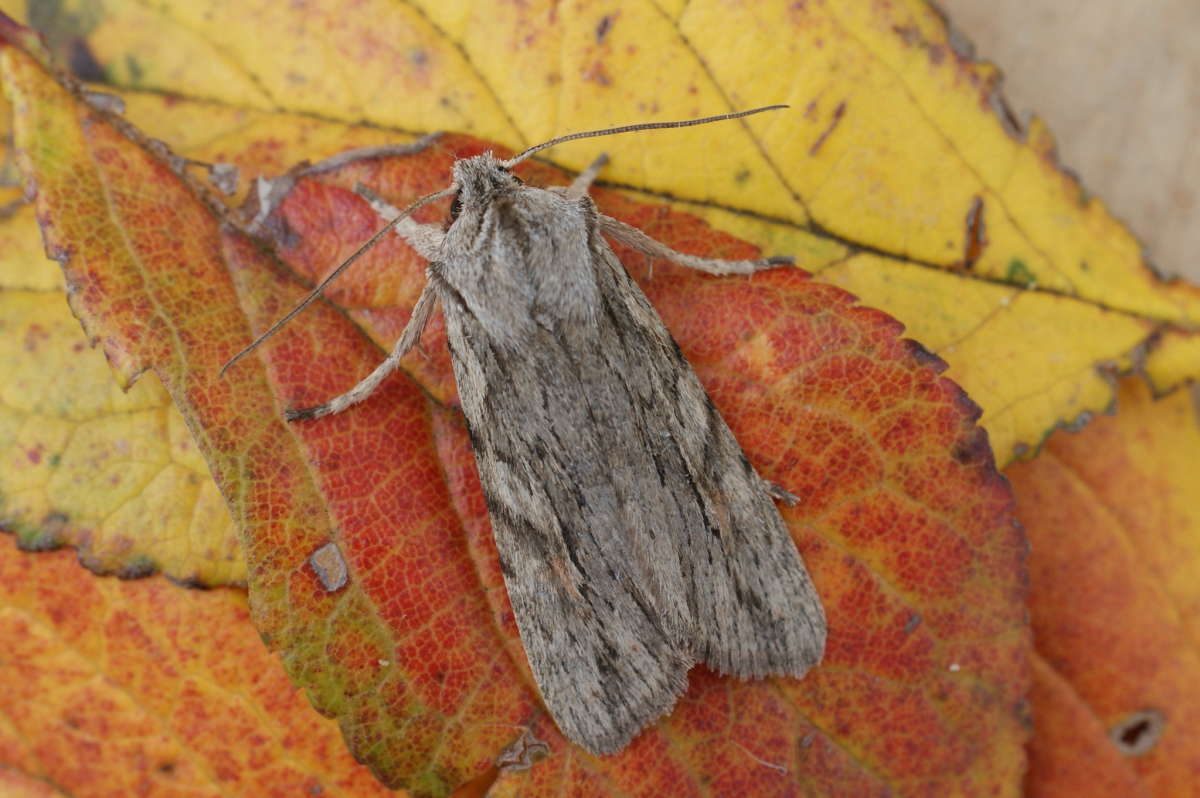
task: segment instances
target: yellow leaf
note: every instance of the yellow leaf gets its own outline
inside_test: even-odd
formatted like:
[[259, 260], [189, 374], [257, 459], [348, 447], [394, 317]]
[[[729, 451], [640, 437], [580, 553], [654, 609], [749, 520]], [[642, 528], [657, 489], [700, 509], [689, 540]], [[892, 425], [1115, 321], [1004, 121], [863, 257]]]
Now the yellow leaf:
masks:
[[[1056, 165], [1050, 135], [1037, 120], [1022, 132], [997, 95], [998, 71], [955, 52], [940, 16], [916, 0], [886, 6], [852, 3], [616, 2], [477, 4], [431, 0], [404, 5], [367, 1], [349, 10], [335, 0], [297, 5], [167, 2], [150, 9], [129, 0], [112, 0], [99, 21], [79, 34], [116, 83], [220, 102], [230, 108], [288, 111], [394, 129], [383, 138], [442, 129], [472, 132], [518, 148], [566, 132], [634, 121], [680, 118], [773, 102], [790, 102], [792, 110], [720, 128], [699, 128], [563, 145], [549, 155], [570, 168], [582, 169], [602, 147], [613, 159], [603, 178], [671, 198], [772, 251], [797, 252], [799, 263], [901, 319], [918, 339], [950, 363], [950, 374], [980, 403], [1000, 462], [1034, 450], [1049, 431], [1109, 406], [1113, 392], [1096, 368], [1133, 366], [1132, 357], [1154, 333], [1193, 331], [1200, 316], [1200, 296], [1192, 286], [1164, 284], [1144, 265], [1135, 239]], [[212, 154], [233, 130], [199, 120], [192, 135], [164, 138], [186, 155]], [[1171, 366], [1175, 381], [1200, 373], [1198, 354], [1188, 349]], [[293, 153], [325, 154], [318, 142], [295, 139]], [[130, 118], [153, 131], [157, 122], [131, 107]], [[259, 46], [268, 31], [280, 31], [279, 46]], [[293, 124], [258, 115], [255, 125]]]
[[176, 579], [204, 584], [245, 583], [245, 569], [231, 517], [179, 413], [154, 374], [146, 374], [127, 392], [121, 390], [99, 351], [92, 349], [63, 298], [61, 269], [45, 258], [31, 205], [0, 222], [0, 359], [8, 374], [0, 386], [0, 515], [27, 548], [77, 545], [82, 560], [96, 571], [131, 576], [160, 569]]
[[[933, 271], [908, 263], [884, 263], [879, 256], [864, 255], [850, 258], [819, 273], [823, 277], [908, 318], [908, 333], [952, 364], [949, 373], [962, 384], [969, 385], [972, 398], [986, 410], [983, 418], [999, 460], [1030, 453], [1054, 427], [1045, 427], [1040, 438], [1029, 437], [1039, 426], [1056, 419], [1069, 422], [1111, 405], [1113, 385], [1102, 367], [1124, 370], [1131, 367], [1131, 353], [1156, 327], [1138, 316], [1110, 311], [1091, 303], [1039, 291], [1030, 291], [999, 283], [965, 279], [957, 274]], [[932, 307], [927, 304], [930, 293], [952, 299]]]
[[1175, 389], [1184, 384], [1196, 380], [1195, 368], [1200, 359], [1200, 334], [1194, 331], [1188, 332], [1178, 329], [1169, 329], [1164, 331], [1160, 339], [1152, 341], [1144, 367], [1147, 378], [1158, 394], [1164, 394]]

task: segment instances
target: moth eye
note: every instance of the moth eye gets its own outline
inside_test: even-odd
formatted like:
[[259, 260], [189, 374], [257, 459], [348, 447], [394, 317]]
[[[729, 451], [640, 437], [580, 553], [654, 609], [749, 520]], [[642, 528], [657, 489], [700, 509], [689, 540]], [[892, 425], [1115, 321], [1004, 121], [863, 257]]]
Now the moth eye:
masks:
[[461, 192], [457, 192], [453, 197], [449, 214], [449, 221], [452, 223], [457, 219], [462, 209]]

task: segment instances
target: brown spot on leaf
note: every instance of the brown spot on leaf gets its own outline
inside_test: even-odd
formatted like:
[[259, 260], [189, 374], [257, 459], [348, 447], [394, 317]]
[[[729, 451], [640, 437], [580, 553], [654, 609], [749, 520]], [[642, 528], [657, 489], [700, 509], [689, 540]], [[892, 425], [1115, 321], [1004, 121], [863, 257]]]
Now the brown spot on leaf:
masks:
[[24, 337], [24, 347], [25, 351], [33, 351], [38, 348], [39, 344], [44, 342], [50, 339], [50, 334], [42, 325], [34, 323], [29, 326]]
[[965, 222], [964, 268], [972, 268], [982, 254], [988, 243], [984, 215], [985, 207], [981, 197], [976, 195], [968, 211]]
[[810, 148], [809, 153], [810, 156], [815, 156], [825, 141], [839, 123], [845, 112], [847, 104], [843, 101], [836, 106], [830, 123], [825, 130], [817, 139]]
[[[76, 76], [85, 81], [94, 81], [98, 82], [107, 79], [107, 75], [103, 67], [97, 59], [87, 42], [81, 39], [77, 39], [71, 42], [68, 52], [69, 69]], [[131, 72], [136, 73], [137, 69], [131, 68]], [[132, 65], [137, 65], [135, 60]]]
[[599, 61], [596, 61], [582, 73], [582, 80], [594, 82], [600, 85], [607, 87], [612, 85], [612, 81], [605, 71], [603, 63]]
[[601, 44], [611, 30], [617, 16], [617, 14], [606, 14], [601, 18], [596, 27], [595, 32], [595, 39], [597, 44]]

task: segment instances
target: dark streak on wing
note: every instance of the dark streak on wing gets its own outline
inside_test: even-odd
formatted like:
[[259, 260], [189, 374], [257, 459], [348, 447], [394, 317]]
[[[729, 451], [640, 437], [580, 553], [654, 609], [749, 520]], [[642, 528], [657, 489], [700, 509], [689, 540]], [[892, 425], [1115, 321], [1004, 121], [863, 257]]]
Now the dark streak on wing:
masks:
[[[626, 330], [625, 351], [656, 350], [664, 356], [626, 363], [625, 381], [632, 382], [640, 369], [658, 389], [653, 405], [643, 408], [647, 418], [653, 414], [670, 421], [672, 438], [685, 463], [706, 523], [673, 530], [688, 570], [690, 601], [696, 624], [695, 656], [720, 672], [751, 678], [772, 674], [801, 675], [819, 660], [824, 648], [825, 620], [821, 605], [786, 526], [762, 482], [651, 306], [603, 241], [594, 261], [607, 266], [613, 285], [602, 290], [618, 329]], [[614, 298], [624, 298], [628, 314], [623, 318]]]

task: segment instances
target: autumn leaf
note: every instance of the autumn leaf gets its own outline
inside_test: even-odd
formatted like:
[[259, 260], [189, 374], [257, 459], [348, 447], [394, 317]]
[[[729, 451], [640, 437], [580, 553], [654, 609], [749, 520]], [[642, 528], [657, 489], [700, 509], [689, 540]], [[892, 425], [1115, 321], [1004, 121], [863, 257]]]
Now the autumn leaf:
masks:
[[1156, 404], [1143, 382], [1129, 378], [1120, 383], [1120, 411], [1114, 418], [1098, 418], [1078, 435], [1055, 435], [1039, 458], [1006, 470], [1021, 501], [1020, 517], [1032, 545], [1030, 607], [1039, 656], [1034, 672], [1033, 706], [1040, 730], [1031, 745], [1030, 795], [1187, 795], [1200, 783], [1200, 745], [1193, 731], [1200, 727], [1200, 661], [1195, 642], [1200, 631], [1200, 585], [1194, 577], [1200, 568], [1200, 471], [1196, 468], [1200, 431], [1193, 394], [1182, 390]]
[[92, 350], [62, 297], [62, 270], [43, 256], [33, 206], [24, 204], [5, 220], [0, 240], [0, 357], [8, 377], [0, 389], [4, 411], [0, 426], [0, 512], [24, 548], [36, 550], [67, 544], [79, 547], [81, 560], [93, 571], [129, 577], [163, 571], [180, 581], [201, 584], [239, 584], [245, 582], [245, 570], [232, 520], [182, 417], [156, 379], [143, 379], [124, 392], [114, 381], [102, 358]]
[[[902, 787], [912, 793], [1013, 792], [1023, 766], [1026, 635], [1022, 618], [1021, 537], [1009, 520], [1009, 492], [996, 473], [974, 406], [940, 372], [942, 362], [900, 337], [900, 324], [834, 288], [782, 270], [746, 278], [711, 279], [627, 257], [756, 465], [805, 499], [786, 514], [832, 619], [826, 663], [806, 679], [744, 683], [696, 670], [690, 691], [675, 712], [617, 757], [593, 758], [565, 743], [537, 704], [509, 610], [461, 422], [454, 410], [444, 353], [419, 362], [352, 413], [289, 428], [278, 418], [281, 407], [328, 396], [352, 384], [378, 361], [381, 351], [346, 316], [329, 306], [315, 306], [246, 365], [220, 380], [219, 365], [305, 292], [301, 277], [333, 262], [377, 223], [347, 185], [363, 178], [396, 202], [444, 183], [450, 161], [488, 145], [449, 135], [411, 158], [355, 163], [319, 182], [300, 181], [269, 223], [290, 272], [229, 226], [217, 226], [225, 211], [134, 128], [63, 89], [43, 68], [44, 59], [26, 42], [30, 53], [6, 46], [0, 66], [14, 104], [17, 151], [34, 186], [47, 249], [63, 264], [73, 310], [126, 382], [151, 369], [177, 405], [242, 529], [254, 621], [320, 710], [339, 717], [352, 749], [384, 779], [423, 794], [441, 793], [491, 770], [496, 790], [540, 795], [568, 782], [585, 794], [625, 791], [774, 794], [803, 783], [830, 794]], [[394, 337], [419, 283], [421, 264], [391, 242], [331, 296], [376, 338]], [[682, 214], [598, 190], [600, 207], [675, 246], [716, 256], [753, 256], [755, 249]], [[553, 755], [527, 771], [493, 769], [526, 733], [546, 743]], [[308, 563], [334, 541], [349, 584], [331, 593]], [[307, 123], [337, 151], [375, 134]], [[530, 164], [526, 177], [561, 184], [566, 175]], [[295, 124], [264, 160], [302, 139]], [[237, 163], [249, 161], [259, 140], [249, 137]], [[373, 280], [386, 262], [391, 278]]]
[[30, 558], [6, 540], [0, 541], [0, 636], [6, 643], [0, 662], [0, 704], [5, 722], [0, 725], [0, 791], [4, 796], [178, 794], [201, 796], [292, 796], [304, 794], [367, 796], [391, 794], [345, 751], [335, 724], [317, 715], [261, 643], [249, 623], [244, 593], [236, 590], [192, 591], [179, 589], [162, 580], [101, 581], [80, 568], [67, 551]]
[[[635, 120], [682, 118], [776, 102], [790, 102], [795, 112], [730, 128], [672, 132], [669, 147], [643, 136], [613, 139], [603, 144], [613, 158], [605, 179], [669, 197], [729, 231], [773, 251], [795, 253], [802, 266], [901, 320], [915, 338], [951, 364], [949, 373], [979, 404], [1000, 462], [1032, 452], [1052, 429], [1108, 407], [1114, 392], [1097, 367], [1156, 368], [1155, 343], [1166, 333], [1195, 334], [1200, 296], [1192, 285], [1163, 283], [1146, 265], [1137, 242], [1055, 162], [1052, 138], [1036, 119], [1023, 131], [998, 94], [999, 71], [957, 51], [941, 17], [922, 1], [880, 5], [849, 3], [602, 2], [498, 4], [483, 12], [440, 0], [418, 0], [399, 6], [372, 1], [348, 8], [335, 0], [295, 5], [173, 2], [148, 8], [125, 0], [105, 4], [102, 15], [83, 2], [56, 15], [56, 41], [76, 62], [82, 57], [115, 85], [215, 101], [243, 113], [293, 111], [324, 119], [410, 131], [455, 130], [520, 148], [558, 134]], [[149, 118], [149, 130], [188, 154], [207, 159], [224, 145], [198, 125], [184, 138], [160, 135]], [[582, 142], [556, 149], [555, 162], [579, 171], [594, 157], [595, 147]], [[262, 31], [286, 31], [286, 47], [261, 47]], [[1196, 375], [1194, 359], [1173, 371], [1173, 384]], [[304, 157], [332, 155], [314, 140]], [[197, 152], [182, 146], [187, 138], [205, 142]]]
[[[905, 323], [909, 333], [951, 364], [948, 373], [977, 400], [1001, 461], [1032, 454], [1057, 425], [1078, 426], [1115, 401], [1111, 372], [1139, 369], [1162, 394], [1194, 378], [1200, 361], [1195, 288], [1157, 280], [1131, 237], [1057, 165], [1050, 135], [1036, 119], [1023, 131], [998, 95], [998, 72], [956, 51], [942, 21], [924, 5], [633, 3], [500, 6], [483, 15], [446, 3], [275, 5], [107, 2], [103, 7], [68, 2], [56, 11], [52, 32], [63, 53], [123, 90], [128, 120], [186, 156], [242, 168], [240, 202], [250, 181], [353, 147], [407, 141], [434, 129], [467, 131], [515, 148], [563, 132], [637, 120], [683, 117], [783, 100], [796, 110], [787, 120], [759, 118], [740, 127], [605, 140], [614, 162], [601, 179], [628, 187], [619, 198], [601, 191], [602, 200], [663, 238], [673, 230], [702, 251], [717, 244], [710, 232], [658, 208], [664, 200], [772, 252], [796, 253], [800, 265]], [[3, 277], [1, 355], [20, 377], [3, 386], [1, 514], [31, 548], [70, 542], [95, 570], [133, 575], [159, 568], [178, 579], [216, 585], [246, 578], [231, 544], [232, 527], [185, 428], [151, 370], [124, 396], [116, 391], [62, 309], [48, 303], [59, 278], [38, 267], [26, 209], [4, 221]], [[1098, 643], [1094, 632], [1105, 611], [1076, 597], [1102, 594], [1067, 545], [1039, 544], [1034, 514], [1034, 617], [1041, 655], [1034, 663], [1030, 791], [1075, 795], [1083, 778], [1094, 792], [1170, 791], [1193, 760], [1178, 747], [1191, 711], [1182, 698], [1164, 727], [1141, 711], [1176, 699], [1173, 693], [1086, 689], [1103, 679], [1082, 672], [1084, 654], [1112, 644], [1114, 683], [1144, 682], [1147, 665], [1191, 657], [1156, 623], [1145, 636]], [[331, 185], [300, 184], [287, 204], [288, 223], [306, 231], [287, 254], [290, 268], [311, 280], [373, 229], [374, 219], [349, 191], [348, 173]], [[836, 714], [840, 727], [874, 737], [885, 753], [848, 748], [784, 765], [846, 793], [876, 789], [886, 779], [897, 793], [954, 792], [928, 775], [861, 781], [854, 765], [904, 758], [907, 715], [883, 732], [861, 726], [862, 684]], [[389, 347], [405, 317], [417, 275], [394, 243], [332, 294], [359, 329], [378, 346]], [[428, 359], [409, 358], [408, 373], [437, 401], [426, 405], [448, 494], [461, 504], [471, 462], [444, 453], [457, 430], [444, 353], [431, 337]], [[872, 555], [847, 547], [868, 575], [886, 566], [928, 578], [944, 564], [941, 556], [910, 561], [923, 548], [900, 536]], [[669, 267], [655, 263], [650, 292], [682, 339], [691, 291]], [[584, 771], [556, 757], [527, 772], [481, 772], [495, 792], [519, 792]], [[1158, 586], [1129, 580], [1131, 568], [1098, 583], [1127, 596], [1139, 619], [1151, 618]], [[475, 564], [490, 542], [480, 508], [455, 508]], [[686, 345], [710, 388], [726, 367], [702, 333]], [[762, 433], [761, 407], [735, 426], [754, 457], [775, 452]], [[1137, 742], [1158, 729], [1166, 734], [1147, 754], [1132, 758], [1112, 743], [1114, 730]], [[168, 474], [154, 491], [103, 482], [145, 464], [143, 475]], [[558, 163], [579, 170], [598, 149], [578, 144], [548, 153]], [[857, 596], [837, 608], [848, 623], [879, 617], [874, 602]], [[1097, 488], [1163, 463], [1147, 457], [1093, 480]], [[1014, 479], [1023, 508], [1058, 498]], [[730, 351], [755, 361], [767, 348], [734, 333]], [[309, 386], [318, 400], [354, 379], [330, 374]], [[890, 639], [867, 621], [860, 648], [870, 653]], [[1066, 571], [1075, 576], [1053, 600], [1037, 597]], [[1185, 541], [1188, 527], [1173, 515], [1160, 525]], [[694, 672], [693, 692], [728, 688]], [[717, 397], [729, 415], [740, 395], [727, 385]], [[800, 540], [828, 541], [824, 527], [810, 523]], [[483, 613], [498, 614], [494, 571]], [[1096, 524], [1071, 522], [1081, 547]], [[1191, 579], [1180, 555], [1170, 585]], [[519, 645], [508, 635], [507, 656], [524, 667]], [[820, 454], [833, 433], [801, 443]], [[279, 407], [260, 399], [247, 410], [268, 415]], [[854, 582], [825, 564], [827, 583]], [[267, 30], [279, 32], [280, 48], [260, 45]], [[936, 758], [927, 772], [963, 770]], [[800, 736], [804, 752], [830, 738]], [[1164, 669], [1164, 690], [1186, 672]], [[365, 365], [381, 355], [368, 347], [357, 351]], [[639, 195], [655, 206], [638, 208], [622, 200]], [[1015, 773], [1021, 765], [1009, 758], [995, 772]], [[733, 752], [773, 763], [755, 748]], [[281, 311], [298, 289], [274, 299]], [[1196, 616], [1180, 598], [1180, 617]]]

